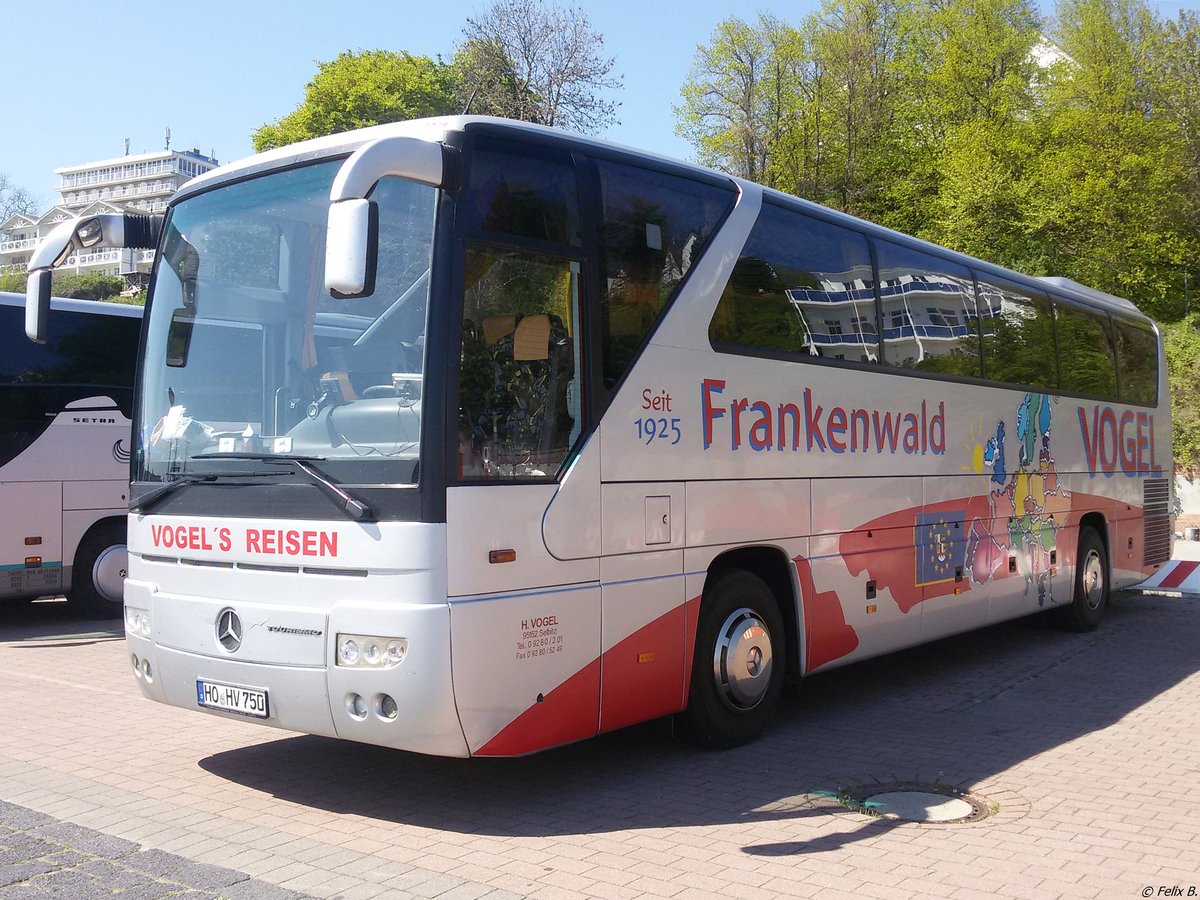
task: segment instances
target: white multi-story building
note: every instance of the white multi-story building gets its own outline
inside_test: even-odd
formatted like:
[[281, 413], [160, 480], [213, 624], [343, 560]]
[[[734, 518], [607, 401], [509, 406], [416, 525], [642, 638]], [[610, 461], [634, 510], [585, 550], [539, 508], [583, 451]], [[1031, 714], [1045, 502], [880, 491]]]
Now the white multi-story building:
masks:
[[[195, 150], [165, 150], [57, 168], [53, 171], [59, 176], [58, 203], [40, 216], [17, 214], [0, 223], [0, 274], [22, 273], [30, 256], [42, 238], [59, 223], [68, 219], [104, 213], [133, 212], [152, 214], [163, 212], [171, 195], [187, 180], [217, 167], [218, 161]], [[153, 250], [119, 250], [103, 248], [71, 257], [62, 269], [76, 273], [121, 275], [134, 284], [149, 271], [153, 260]]]

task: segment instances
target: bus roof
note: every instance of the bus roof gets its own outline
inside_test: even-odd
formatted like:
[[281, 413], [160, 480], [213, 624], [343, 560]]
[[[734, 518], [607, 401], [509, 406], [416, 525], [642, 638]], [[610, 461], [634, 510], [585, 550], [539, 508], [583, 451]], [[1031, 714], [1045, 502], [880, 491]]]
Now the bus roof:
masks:
[[[393, 136], [413, 137], [434, 142], [442, 142], [447, 134], [461, 132], [472, 126], [489, 126], [561, 140], [565, 139], [591, 146], [654, 159], [700, 171], [706, 171], [695, 165], [628, 146], [551, 127], [496, 117], [467, 115], [418, 119], [375, 126], [301, 141], [238, 160], [205, 173], [185, 183], [173, 197], [172, 202], [225, 181], [238, 179], [293, 163], [349, 154], [370, 141]], [[728, 179], [724, 173], [715, 173]]]
[[[484, 116], [450, 116], [391, 123], [302, 141], [239, 160], [202, 174], [183, 185], [172, 199], [172, 203], [221, 184], [297, 163], [350, 154], [370, 141], [393, 136], [406, 136], [434, 142], [443, 142], [447, 135], [474, 127], [488, 127], [533, 135], [554, 140], [567, 140], [586, 147], [638, 157], [660, 165], [688, 169], [698, 174], [725, 179], [742, 190], [753, 184], [743, 179], [667, 156], [555, 128], [507, 119]], [[788, 203], [799, 204], [817, 215], [885, 239], [946, 258], [979, 271], [1009, 280], [1033, 290], [1044, 290], [1049, 286], [1058, 294], [1082, 304], [1149, 321], [1148, 317], [1127, 299], [1090, 288], [1065, 277], [1054, 276], [1038, 277], [1025, 275], [984, 260], [961, 253], [777, 190], [760, 186], [766, 195]]]

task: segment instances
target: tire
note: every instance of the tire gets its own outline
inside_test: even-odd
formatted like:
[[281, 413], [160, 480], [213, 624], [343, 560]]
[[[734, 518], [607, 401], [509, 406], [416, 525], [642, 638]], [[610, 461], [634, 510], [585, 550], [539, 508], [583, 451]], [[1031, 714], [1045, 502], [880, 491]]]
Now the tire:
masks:
[[1090, 632], [1096, 628], [1103, 617], [1109, 594], [1109, 575], [1107, 553], [1103, 540], [1093, 528], [1086, 527], [1080, 531], [1078, 554], [1076, 560], [1073, 595], [1071, 603], [1053, 611], [1053, 620], [1058, 627], [1077, 632]]
[[781, 695], [786, 665], [783, 622], [775, 595], [764, 581], [756, 575], [739, 569], [718, 574], [706, 589], [701, 603], [691, 675], [688, 705], [681, 717], [687, 735], [702, 746], [723, 749], [747, 743], [760, 737]]
[[77, 549], [72, 574], [72, 583], [67, 595], [72, 608], [81, 615], [99, 619], [117, 618], [123, 616], [123, 583], [127, 568], [126, 530], [124, 522], [107, 522], [94, 527], [87, 533]]

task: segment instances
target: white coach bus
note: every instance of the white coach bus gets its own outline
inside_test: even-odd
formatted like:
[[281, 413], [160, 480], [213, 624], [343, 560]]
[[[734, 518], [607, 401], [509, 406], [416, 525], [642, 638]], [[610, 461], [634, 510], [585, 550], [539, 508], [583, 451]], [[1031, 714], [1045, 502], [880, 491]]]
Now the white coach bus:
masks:
[[66, 593], [72, 605], [85, 615], [104, 618], [120, 617], [122, 610], [122, 586], [126, 565], [125, 533], [129, 499], [129, 469], [133, 385], [142, 312], [141, 307], [55, 298], [45, 344], [28, 342], [24, 332], [25, 297], [0, 292], [0, 522], [0, 601]]
[[51, 236], [31, 262], [30, 328], [35, 334], [48, 267], [74, 246], [158, 244], [137, 391], [125, 611], [131, 667], [146, 697], [283, 728], [433, 754], [493, 756], [521, 755], [675, 712], [702, 742], [728, 747], [759, 735], [787, 680], [1039, 610], [1078, 630], [1097, 626], [1111, 589], [1139, 581], [1169, 558], [1171, 448], [1165, 367], [1157, 328], [1129, 302], [1064, 281], [1031, 279], [741, 180], [546, 128], [468, 117], [399, 123], [297, 144], [215, 170], [181, 188], [163, 221], [99, 217]]

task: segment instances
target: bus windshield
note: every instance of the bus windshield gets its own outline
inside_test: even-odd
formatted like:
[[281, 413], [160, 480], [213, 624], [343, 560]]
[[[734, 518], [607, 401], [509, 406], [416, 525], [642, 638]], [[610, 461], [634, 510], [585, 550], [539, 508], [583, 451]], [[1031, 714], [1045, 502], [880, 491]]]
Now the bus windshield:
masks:
[[168, 219], [154, 281], [145, 347], [135, 479], [156, 482], [210, 470], [214, 460], [229, 456], [298, 456], [321, 460], [321, 469], [339, 482], [366, 484], [413, 484], [416, 478], [421, 425], [425, 330], [436, 189], [392, 176], [381, 180], [371, 195], [379, 210], [379, 251], [374, 291], [364, 298], [334, 298], [324, 288], [325, 235], [329, 193], [340, 159], [275, 172], [198, 194], [175, 207]]

